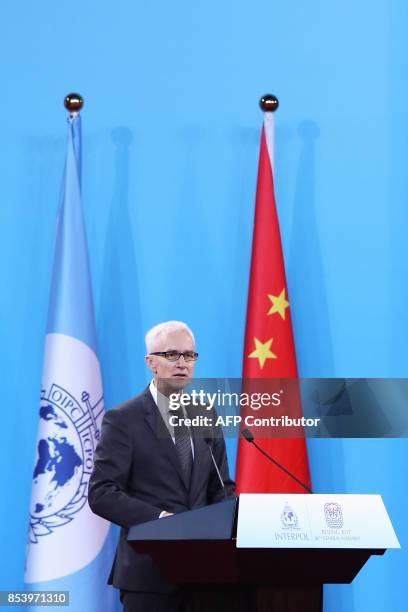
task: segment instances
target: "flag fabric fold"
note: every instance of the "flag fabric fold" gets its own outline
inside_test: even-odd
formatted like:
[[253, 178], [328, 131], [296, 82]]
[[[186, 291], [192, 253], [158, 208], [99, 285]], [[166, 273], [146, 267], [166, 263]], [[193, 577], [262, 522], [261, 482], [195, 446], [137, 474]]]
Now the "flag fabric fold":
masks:
[[68, 121], [68, 138], [66, 159], [56, 233], [53, 268], [46, 335], [38, 430], [30, 512], [29, 537], [25, 574], [26, 588], [30, 590], [69, 591], [70, 610], [74, 612], [83, 610], [112, 612], [118, 609], [116, 593], [106, 583], [114, 552], [110, 523], [91, 513], [87, 500], [88, 481], [93, 467], [93, 453], [99, 437], [104, 408], [101, 374], [97, 350], [95, 324], [86, 235], [81, 202], [81, 120], [79, 115], [72, 115]]
[[[243, 372], [244, 384], [251, 385], [250, 379], [296, 379], [298, 375], [286, 276], [274, 190], [273, 167], [274, 143], [274, 114], [265, 111], [261, 138], [250, 276], [244, 349]], [[295, 493], [303, 491], [301, 487], [283, 472], [269, 462], [248, 442], [240, 438], [238, 447], [237, 468], [237, 484], [239, 492], [254, 493]], [[264, 450], [269, 453], [305, 484], [311, 486], [305, 438], [264, 438], [258, 441]], [[293, 409], [301, 413], [300, 399], [298, 395], [298, 406]]]

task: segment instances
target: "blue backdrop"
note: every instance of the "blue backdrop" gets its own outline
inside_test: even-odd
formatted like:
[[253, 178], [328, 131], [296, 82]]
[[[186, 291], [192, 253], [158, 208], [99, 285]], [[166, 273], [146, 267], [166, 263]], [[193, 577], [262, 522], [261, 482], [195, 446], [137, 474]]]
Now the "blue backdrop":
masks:
[[[143, 332], [158, 321], [175, 318], [187, 321], [196, 332], [199, 354], [198, 376], [240, 376], [261, 116], [257, 99], [268, 90], [278, 95], [281, 105], [277, 114], [276, 189], [294, 323], [299, 367], [302, 376], [407, 376], [408, 331], [406, 304], [408, 297], [408, 174], [405, 169], [408, 120], [406, 110], [408, 47], [406, 32], [408, 5], [402, 0], [324, 2], [216, 1], [135, 3], [130, 1], [68, 3], [45, 0], [41, 3], [4, 2], [2, 9], [2, 72], [0, 164], [0, 369], [3, 385], [0, 540], [2, 544], [0, 588], [13, 590], [22, 586], [32, 469], [56, 216], [67, 132], [62, 99], [72, 89], [83, 94], [83, 197], [92, 269], [99, 344], [108, 408], [138, 392], [149, 379], [143, 361]], [[382, 493], [403, 547], [406, 541], [408, 447], [406, 440], [324, 440], [309, 445], [315, 490]], [[371, 560], [353, 585], [326, 589], [326, 611], [406, 610], [406, 549]], [[229, 445], [230, 461], [236, 450]]]

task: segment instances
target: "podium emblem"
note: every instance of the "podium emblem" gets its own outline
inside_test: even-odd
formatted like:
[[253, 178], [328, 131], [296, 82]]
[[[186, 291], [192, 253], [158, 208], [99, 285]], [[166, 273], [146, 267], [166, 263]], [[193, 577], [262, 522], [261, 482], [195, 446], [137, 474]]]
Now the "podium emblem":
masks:
[[340, 504], [333, 502], [324, 504], [324, 511], [326, 523], [328, 527], [333, 528], [342, 528], [344, 523], [343, 519], [342, 510]]
[[299, 529], [298, 523], [298, 519], [297, 515], [293, 509], [288, 505], [290, 504], [285, 504], [284, 508], [281, 514], [281, 518], [282, 524], [284, 529]]

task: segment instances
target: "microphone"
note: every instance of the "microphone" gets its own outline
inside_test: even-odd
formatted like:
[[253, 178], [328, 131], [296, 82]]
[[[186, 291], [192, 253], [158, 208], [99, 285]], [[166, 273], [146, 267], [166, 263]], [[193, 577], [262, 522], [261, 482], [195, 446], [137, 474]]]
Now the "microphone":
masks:
[[241, 434], [245, 439], [248, 442], [254, 445], [257, 449], [259, 451], [273, 463], [299, 484], [303, 488], [308, 492], [312, 493], [311, 488], [300, 480], [293, 474], [276, 460], [267, 453], [259, 446], [256, 444], [254, 436], [250, 430], [246, 428], [246, 429], [241, 430]]
[[227, 498], [227, 494], [226, 490], [225, 485], [222, 478], [214, 456], [212, 450], [212, 437], [205, 437], [203, 438], [206, 443], [210, 453], [216, 472], [222, 488], [225, 501]]

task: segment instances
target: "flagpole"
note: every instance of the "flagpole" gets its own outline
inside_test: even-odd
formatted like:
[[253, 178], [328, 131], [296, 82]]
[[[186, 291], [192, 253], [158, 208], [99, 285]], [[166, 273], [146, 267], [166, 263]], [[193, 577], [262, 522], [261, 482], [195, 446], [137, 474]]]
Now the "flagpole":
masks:
[[264, 129], [270, 161], [272, 168], [273, 174], [275, 170], [275, 125], [274, 114], [279, 106], [279, 101], [277, 97], [272, 94], [266, 94], [260, 98], [259, 104], [261, 109], [264, 113]]
[[81, 119], [80, 112], [83, 107], [84, 103], [83, 97], [79, 94], [73, 92], [66, 95], [64, 99], [64, 105], [69, 114], [68, 122], [70, 125], [70, 133], [72, 140], [72, 144], [74, 148], [77, 161], [77, 170], [80, 188], [81, 188], [82, 176], [82, 146], [81, 142], [82, 138], [81, 133]]

